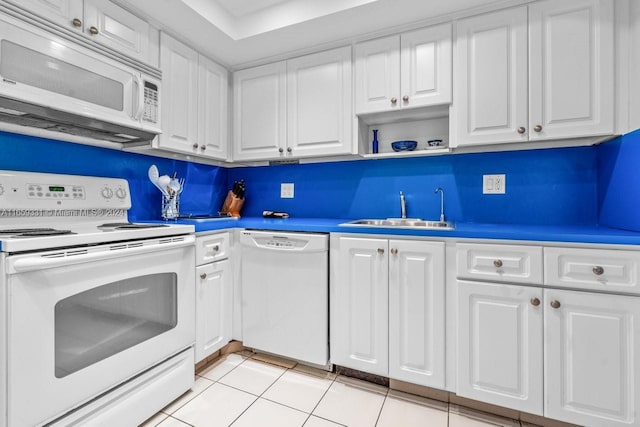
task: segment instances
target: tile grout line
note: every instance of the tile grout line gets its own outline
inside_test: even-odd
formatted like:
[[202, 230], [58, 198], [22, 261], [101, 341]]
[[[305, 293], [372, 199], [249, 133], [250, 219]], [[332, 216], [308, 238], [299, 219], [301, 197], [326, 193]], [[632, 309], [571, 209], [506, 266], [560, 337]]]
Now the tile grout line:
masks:
[[389, 394], [389, 388], [387, 388], [387, 390], [385, 394], [384, 399], [378, 413], [374, 426], [377, 426], [385, 404]]
[[[308, 416], [303, 425], [307, 423], [310, 418], [313, 414], [314, 410], [315, 411], [326, 395], [331, 387], [332, 387], [338, 377], [338, 373], [336, 375], [331, 381], [331, 382], [316, 404], [312, 409]], [[338, 424], [340, 424], [336, 422], [331, 420], [325, 419], [328, 421], [333, 422]], [[326, 418], [315, 416], [322, 419]]]

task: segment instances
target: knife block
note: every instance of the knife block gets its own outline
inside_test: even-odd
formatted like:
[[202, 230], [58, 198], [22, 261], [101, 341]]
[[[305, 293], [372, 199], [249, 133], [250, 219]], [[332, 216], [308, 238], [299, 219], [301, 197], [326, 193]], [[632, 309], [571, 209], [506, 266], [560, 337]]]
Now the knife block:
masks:
[[221, 213], [227, 214], [233, 217], [240, 217], [240, 212], [244, 203], [245, 199], [243, 198], [241, 199], [234, 195], [232, 191], [229, 191], [226, 197], [220, 212]]

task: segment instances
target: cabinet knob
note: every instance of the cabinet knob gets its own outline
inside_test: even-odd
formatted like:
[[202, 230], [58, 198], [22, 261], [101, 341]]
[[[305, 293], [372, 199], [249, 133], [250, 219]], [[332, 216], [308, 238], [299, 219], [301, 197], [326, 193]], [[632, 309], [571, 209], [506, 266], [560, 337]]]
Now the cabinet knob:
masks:
[[537, 307], [538, 305], [539, 307], [541, 300], [536, 297], [535, 297], [530, 300], [530, 301], [532, 305]]
[[402, 99], [404, 102], [408, 102], [409, 101], [409, 97], [408, 95], [404, 95], [402, 98]]
[[493, 261], [493, 263], [494, 267], [499, 268], [503, 266], [503, 261], [499, 259], [497, 259]]
[[213, 246], [213, 248], [214, 252], [218, 252], [219, 250], [219, 245], [217, 245]]
[[524, 127], [519, 127], [517, 130], [518, 133], [520, 134], [524, 134], [526, 132], [526, 128]]
[[397, 248], [393, 248], [390, 250], [391, 254], [396, 255], [398, 254], [398, 250]]
[[285, 150], [281, 147], [278, 149], [279, 153], [283, 153], [284, 151]]
[[201, 145], [200, 148], [203, 152], [204, 151], [206, 150], [206, 145]]
[[75, 17], [72, 21], [72, 24], [73, 26], [78, 28], [82, 26], [82, 21], [80, 19], [76, 18]]
[[199, 147], [198, 143], [194, 143], [193, 146], [194, 149], [197, 149]]
[[292, 152], [292, 148], [290, 147], [288, 147], [287, 150], [288, 153], [291, 153]]
[[541, 132], [543, 128], [541, 127], [543, 126], [539, 125], [540, 124], [534, 126], [534, 131], [537, 132]]
[[560, 302], [556, 300], [552, 300], [550, 303], [551, 307], [555, 309], [557, 309], [561, 306]]
[[604, 268], [601, 266], [594, 266], [592, 270], [593, 274], [599, 276], [603, 274], [604, 274]]
[[390, 100], [392, 104], [396, 104], [397, 103], [397, 99], [396, 97], [392, 97]]
[[89, 32], [93, 35], [97, 35], [99, 33], [98, 29], [94, 26], [93, 26], [89, 28]]
[[204, 280], [205, 278], [206, 280], [207, 275], [206, 273], [202, 273], [200, 276], [200, 278]]
[[377, 250], [378, 254], [382, 255], [385, 252], [383, 248], [378, 248]]

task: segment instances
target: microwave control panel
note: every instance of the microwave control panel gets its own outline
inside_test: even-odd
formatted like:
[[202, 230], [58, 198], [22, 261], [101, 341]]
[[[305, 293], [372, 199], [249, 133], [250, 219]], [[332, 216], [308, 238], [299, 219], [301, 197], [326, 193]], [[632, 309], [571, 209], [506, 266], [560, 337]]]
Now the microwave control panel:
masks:
[[159, 104], [158, 99], [158, 86], [145, 80], [144, 85], [144, 110], [142, 120], [154, 123], [158, 123], [158, 108]]

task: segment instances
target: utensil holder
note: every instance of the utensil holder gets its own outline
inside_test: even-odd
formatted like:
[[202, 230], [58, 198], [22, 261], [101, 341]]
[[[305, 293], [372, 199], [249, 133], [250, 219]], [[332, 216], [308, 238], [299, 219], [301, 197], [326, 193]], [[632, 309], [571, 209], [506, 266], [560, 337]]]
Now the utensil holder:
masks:
[[176, 220], [179, 215], [179, 201], [180, 195], [176, 193], [169, 195], [162, 194], [162, 206], [161, 215], [164, 220]]
[[226, 197], [220, 212], [221, 213], [227, 214], [233, 217], [240, 217], [240, 212], [244, 203], [245, 199], [243, 198], [241, 199], [234, 195], [232, 191], [229, 191]]

